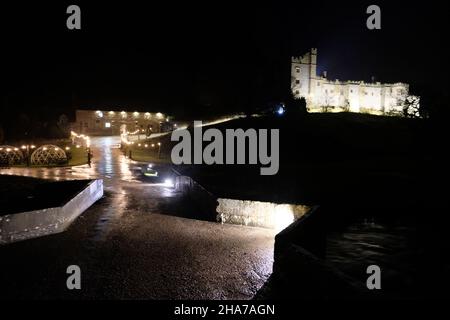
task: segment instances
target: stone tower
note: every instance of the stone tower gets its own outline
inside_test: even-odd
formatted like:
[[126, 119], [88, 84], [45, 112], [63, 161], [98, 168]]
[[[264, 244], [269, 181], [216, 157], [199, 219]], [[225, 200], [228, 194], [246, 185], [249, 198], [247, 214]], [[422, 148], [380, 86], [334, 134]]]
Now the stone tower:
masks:
[[308, 100], [314, 93], [315, 88], [314, 83], [317, 76], [317, 48], [311, 48], [311, 50], [302, 56], [298, 57], [292, 57], [291, 64], [291, 83], [292, 91], [295, 97], [304, 97]]

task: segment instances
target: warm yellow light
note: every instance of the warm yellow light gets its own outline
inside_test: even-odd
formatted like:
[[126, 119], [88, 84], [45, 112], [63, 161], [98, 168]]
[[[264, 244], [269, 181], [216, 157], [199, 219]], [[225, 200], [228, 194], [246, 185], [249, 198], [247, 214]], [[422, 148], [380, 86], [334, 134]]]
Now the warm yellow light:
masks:
[[139, 142], [138, 146], [140, 147], [141, 145]]
[[278, 233], [279, 232], [284, 229], [288, 226], [293, 223], [295, 219], [294, 215], [294, 211], [291, 205], [287, 205], [285, 204], [283, 205], [277, 205], [276, 209], [275, 210], [275, 229]]
[[7, 148], [6, 151], [9, 152], [12, 150], [9, 148]]
[[31, 145], [31, 148], [34, 149], [36, 147], [33, 145]]
[[24, 145], [23, 144], [21, 148], [23, 149], [26, 149], [26, 146]]
[[148, 144], [145, 144], [145, 148], [149, 147], [148, 146]]
[[161, 146], [161, 144], [162, 143], [158, 142], [158, 146]]
[[48, 149], [45, 147], [43, 147], [44, 152], [46, 150]]
[[155, 147], [155, 144], [152, 144], [151, 147]]
[[134, 112], [133, 115], [134, 117], [138, 117], [139, 115], [139, 113], [138, 112]]
[[162, 118], [163, 116], [163, 114], [159, 112], [157, 113], [156, 114], [157, 119], [158, 118]]
[[80, 148], [80, 145], [76, 145], [76, 148]]
[[65, 150], [70, 150], [70, 147], [67, 146], [66, 145]]

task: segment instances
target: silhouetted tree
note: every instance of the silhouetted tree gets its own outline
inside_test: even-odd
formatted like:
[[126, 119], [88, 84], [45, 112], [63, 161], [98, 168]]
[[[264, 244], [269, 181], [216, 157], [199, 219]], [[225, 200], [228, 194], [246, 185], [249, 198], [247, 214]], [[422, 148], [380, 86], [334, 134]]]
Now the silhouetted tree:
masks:
[[303, 98], [297, 98], [293, 95], [291, 95], [287, 100], [285, 103], [286, 109], [287, 114], [291, 117], [292, 116], [297, 117], [301, 117], [307, 114], [306, 104], [306, 100], [302, 97]]

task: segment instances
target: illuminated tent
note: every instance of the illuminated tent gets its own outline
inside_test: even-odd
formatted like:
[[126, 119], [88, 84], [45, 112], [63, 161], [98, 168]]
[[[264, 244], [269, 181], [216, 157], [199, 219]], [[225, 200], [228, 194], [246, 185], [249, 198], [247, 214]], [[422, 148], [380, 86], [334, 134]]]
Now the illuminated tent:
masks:
[[54, 145], [43, 145], [34, 151], [31, 156], [31, 165], [46, 165], [59, 164], [63, 164], [67, 162], [67, 156], [64, 150]]

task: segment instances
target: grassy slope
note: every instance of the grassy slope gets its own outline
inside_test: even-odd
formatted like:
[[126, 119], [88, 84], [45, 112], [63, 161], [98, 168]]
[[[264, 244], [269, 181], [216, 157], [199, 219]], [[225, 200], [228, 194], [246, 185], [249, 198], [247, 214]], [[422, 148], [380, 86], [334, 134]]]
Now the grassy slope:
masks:
[[[412, 205], [421, 195], [420, 185], [427, 166], [427, 156], [426, 144], [422, 141], [421, 122], [408, 119], [347, 113], [338, 114], [309, 114], [305, 119], [275, 118], [261, 118], [241, 119], [218, 125], [218, 129], [235, 128], [280, 128], [280, 166], [278, 174], [274, 176], [259, 176], [259, 166], [206, 166], [202, 168], [195, 166], [181, 168], [218, 195], [239, 198], [269, 200], [278, 202], [319, 203], [351, 202], [366, 205], [371, 203], [375, 206], [396, 205]], [[162, 143], [168, 144], [170, 137], [165, 137]]]

